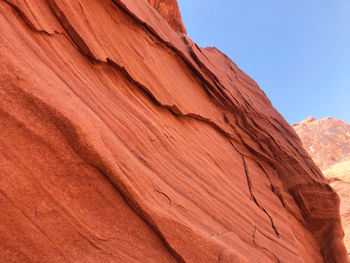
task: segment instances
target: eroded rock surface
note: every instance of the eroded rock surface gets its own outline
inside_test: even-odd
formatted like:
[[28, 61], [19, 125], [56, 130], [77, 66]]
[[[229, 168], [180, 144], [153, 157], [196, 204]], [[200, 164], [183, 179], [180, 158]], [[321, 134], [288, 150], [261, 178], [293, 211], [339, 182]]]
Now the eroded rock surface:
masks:
[[273, 107], [259, 87], [226, 56], [214, 48], [201, 49], [187, 37], [173, 29], [157, 10], [144, 0], [0, 0], [0, 177], [0, 259], [5, 262], [306, 262], [347, 262], [339, 211], [339, 199], [304, 149], [296, 133]]
[[339, 195], [341, 200], [340, 210], [345, 234], [345, 242], [350, 254], [350, 124], [333, 118], [327, 118], [316, 120], [311, 117], [298, 124], [293, 126], [303, 142], [305, 148], [318, 166], [321, 168], [325, 176], [329, 181], [331, 185]]
[[175, 31], [186, 34], [186, 30], [183, 24], [177, 1], [178, 0], [148, 0], [149, 4], [157, 10]]

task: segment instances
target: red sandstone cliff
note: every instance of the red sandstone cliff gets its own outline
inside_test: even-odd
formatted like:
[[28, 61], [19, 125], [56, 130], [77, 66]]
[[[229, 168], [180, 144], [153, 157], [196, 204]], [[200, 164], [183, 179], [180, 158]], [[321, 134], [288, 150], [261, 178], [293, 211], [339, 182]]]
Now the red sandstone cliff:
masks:
[[333, 118], [327, 118], [316, 120], [311, 117], [294, 126], [294, 127], [301, 139], [305, 148], [318, 166], [321, 168], [325, 176], [339, 195], [341, 200], [340, 208], [342, 221], [345, 232], [345, 242], [349, 252], [350, 250], [350, 124]]
[[173, 30], [175, 26], [160, 7], [160, 13], [144, 0], [8, 0], [0, 2], [0, 175], [0, 257], [3, 262], [295, 262], [347, 262], [339, 213], [339, 199], [304, 149], [298, 136], [274, 108], [255, 82], [240, 70], [230, 59], [214, 48], [200, 48], [184, 35]]

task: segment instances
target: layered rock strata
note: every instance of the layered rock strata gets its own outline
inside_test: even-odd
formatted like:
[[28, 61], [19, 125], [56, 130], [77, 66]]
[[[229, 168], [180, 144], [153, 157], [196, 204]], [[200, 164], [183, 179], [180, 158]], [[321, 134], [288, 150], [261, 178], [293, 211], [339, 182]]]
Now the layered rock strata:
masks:
[[200, 48], [165, 18], [145, 0], [6, 0], [0, 2], [0, 169], [0, 259], [5, 262], [315, 262], [347, 262], [339, 213], [339, 199], [303, 147], [295, 132], [274, 108], [255, 82], [244, 73], [226, 56], [214, 48]]
[[341, 201], [340, 209], [343, 226], [345, 233], [345, 243], [350, 254], [350, 124], [333, 118], [326, 118], [318, 120], [310, 116], [309, 118], [300, 123], [293, 126], [300, 137], [305, 148], [318, 166], [322, 169], [323, 173], [337, 193], [339, 194]]

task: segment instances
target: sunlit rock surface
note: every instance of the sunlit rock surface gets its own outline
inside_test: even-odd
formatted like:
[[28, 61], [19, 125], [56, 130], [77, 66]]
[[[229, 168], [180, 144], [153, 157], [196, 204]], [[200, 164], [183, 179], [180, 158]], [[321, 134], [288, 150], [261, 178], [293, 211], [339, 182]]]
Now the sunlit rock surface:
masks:
[[181, 33], [185, 33], [186, 35], [186, 30], [183, 24], [177, 1], [178, 0], [148, 0], [149, 4], [157, 10], [174, 30]]
[[[339, 211], [339, 199], [303, 147], [295, 132], [274, 108], [255, 82], [245, 74], [226, 56], [214, 48], [201, 49], [172, 24], [162, 8], [155, 9], [145, 0], [0, 0], [0, 257], [2, 262], [306, 262], [347, 262]], [[175, 20], [182, 23], [177, 14]]]
[[311, 117], [296, 125], [293, 126], [303, 142], [305, 148], [318, 166], [321, 168], [325, 176], [339, 195], [341, 200], [340, 208], [343, 225], [345, 232], [345, 242], [349, 252], [350, 250], [350, 124], [333, 118], [327, 118], [316, 120]]

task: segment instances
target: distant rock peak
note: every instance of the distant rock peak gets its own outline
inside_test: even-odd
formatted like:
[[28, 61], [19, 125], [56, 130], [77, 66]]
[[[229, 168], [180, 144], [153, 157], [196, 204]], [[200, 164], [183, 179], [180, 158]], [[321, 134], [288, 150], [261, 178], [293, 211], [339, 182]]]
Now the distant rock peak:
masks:
[[303, 121], [305, 122], [312, 122], [316, 120], [314, 117], [311, 116], [309, 117], [308, 118]]
[[350, 132], [350, 125], [343, 121], [334, 118], [328, 117], [317, 120], [312, 117], [310, 117], [295, 125], [293, 127], [301, 138], [303, 142], [304, 146], [316, 163], [323, 170], [346, 156], [350, 155], [350, 144], [348, 139]]
[[313, 117], [311, 116], [307, 118], [299, 123], [294, 124], [293, 127], [304, 124], [314, 122], [312, 121], [316, 121], [317, 120]]

